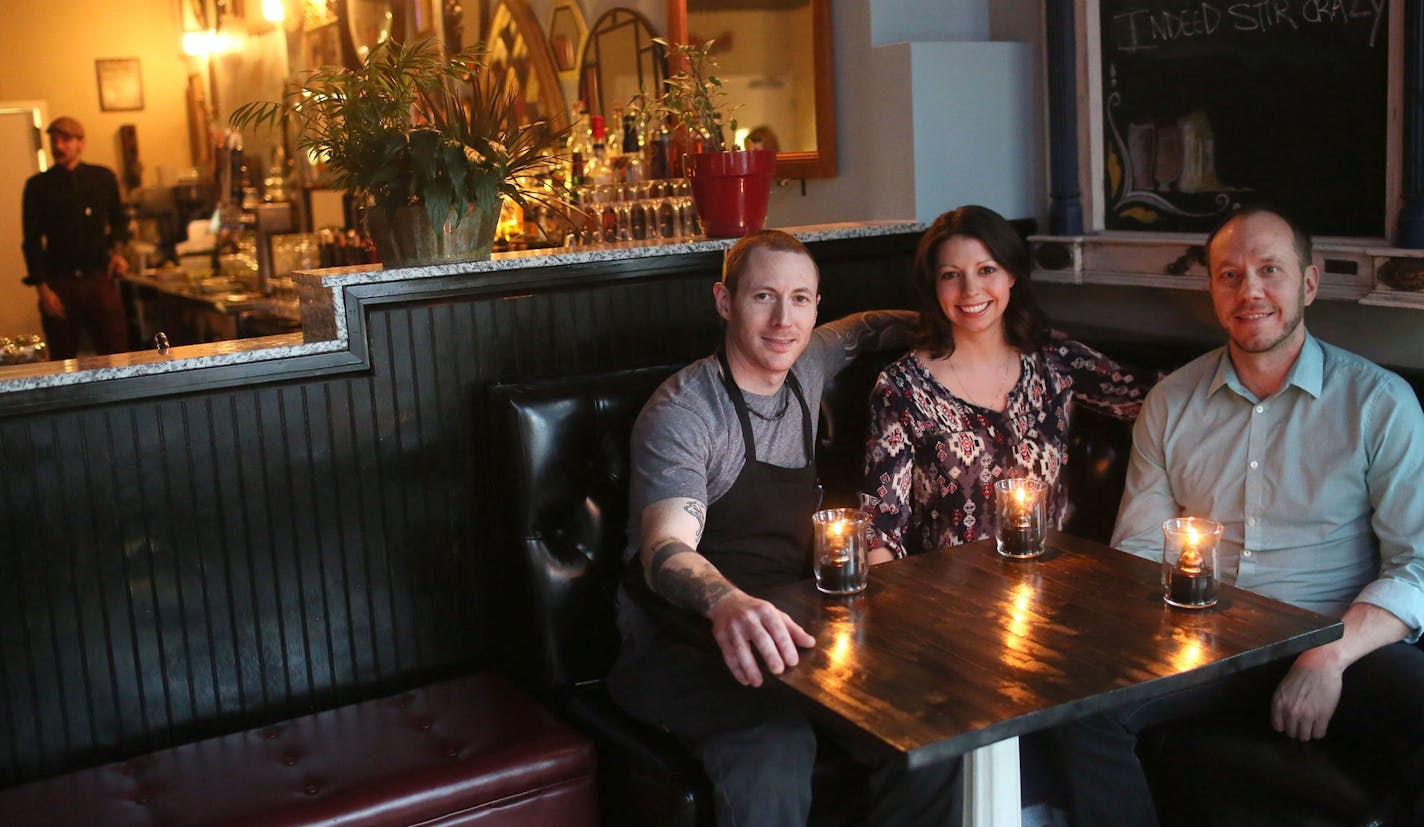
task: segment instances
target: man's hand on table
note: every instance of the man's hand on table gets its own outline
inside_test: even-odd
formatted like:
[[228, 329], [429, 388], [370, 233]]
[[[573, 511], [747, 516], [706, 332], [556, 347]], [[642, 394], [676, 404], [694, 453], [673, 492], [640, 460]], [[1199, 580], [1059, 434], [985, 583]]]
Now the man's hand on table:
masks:
[[753, 597], [738, 589], [723, 596], [709, 609], [708, 616], [713, 624], [713, 632], [725, 662], [735, 679], [743, 685], [757, 687], [762, 683], [761, 669], [758, 663], [758, 656], [771, 674], [778, 674], [800, 662], [798, 649], [815, 646], [815, 640], [789, 616], [767, 601]]

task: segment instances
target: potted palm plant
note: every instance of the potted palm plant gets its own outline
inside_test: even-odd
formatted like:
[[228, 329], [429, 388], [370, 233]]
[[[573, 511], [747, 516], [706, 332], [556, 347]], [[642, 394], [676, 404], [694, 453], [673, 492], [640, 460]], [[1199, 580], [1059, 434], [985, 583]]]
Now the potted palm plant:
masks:
[[668, 115], [697, 141], [701, 148], [688, 156], [687, 171], [692, 183], [693, 196], [705, 234], [711, 237], [738, 237], [761, 229], [765, 221], [776, 158], [775, 150], [738, 150], [726, 136], [736, 134], [736, 121], [729, 116], [737, 107], [729, 104], [720, 79], [716, 75], [716, 62], [711, 53], [713, 42], [670, 45], [666, 40], [656, 39], [671, 55], [678, 71], [664, 80], [662, 93], [656, 96], [638, 95], [630, 107], [647, 118]]
[[546, 197], [531, 181], [550, 167], [550, 150], [561, 143], [564, 131], [543, 121], [521, 125], [516, 118], [517, 93], [503, 78], [482, 70], [477, 51], [470, 49], [448, 56], [434, 40], [408, 45], [388, 41], [373, 49], [360, 69], [325, 67], [311, 72], [303, 83], [278, 101], [251, 102], [236, 109], [229, 120], [235, 128], [292, 123], [297, 127], [297, 145], [326, 164], [338, 186], [368, 200], [367, 226], [385, 265], [394, 267], [489, 258], [503, 195], [522, 205]]

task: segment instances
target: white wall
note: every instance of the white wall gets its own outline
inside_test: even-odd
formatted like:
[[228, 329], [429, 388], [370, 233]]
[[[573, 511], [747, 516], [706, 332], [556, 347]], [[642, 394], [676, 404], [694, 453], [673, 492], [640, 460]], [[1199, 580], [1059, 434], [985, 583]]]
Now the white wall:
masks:
[[896, 148], [907, 146], [905, 124], [886, 119], [885, 107], [901, 100], [908, 106], [908, 82], [908, 66], [896, 83], [887, 84], [887, 77], [873, 65], [870, 47], [870, 3], [866, 0], [838, 0], [832, 3], [835, 56], [836, 113], [839, 168], [836, 178], [806, 180], [804, 196], [799, 180], [773, 189], [768, 216], [768, 226], [789, 226], [840, 221], [904, 218], [913, 216], [913, 201], [894, 191], [913, 168], [905, 166], [906, 156]]
[[[986, 203], [1014, 218], [1047, 216], [1046, 116], [1043, 95], [1040, 11], [1033, 0], [834, 0], [833, 5], [839, 171], [835, 179], [815, 179], [794, 181], [773, 191], [768, 221], [774, 227], [837, 221], [917, 218], [932, 219], [939, 211], [965, 203]], [[994, 122], [990, 132], [962, 131], [963, 144], [935, 137], [947, 119], [966, 111]], [[951, 82], [939, 75], [945, 71], [974, 78], [973, 82]], [[974, 67], [976, 56], [994, 55], [994, 67]], [[962, 174], [946, 174], [945, 167], [959, 164]], [[912, 46], [893, 42], [889, 38], [914, 38]]]
[[877, 0], [871, 3], [871, 42], [875, 45], [922, 40], [927, 41], [986, 41], [990, 34], [990, 3], [986, 0]]
[[[5, 4], [5, 48], [0, 51], [0, 100], [45, 100], [51, 118], [67, 114], [80, 120], [86, 128], [85, 160], [119, 170], [118, 128], [124, 124], [135, 124], [147, 183], [152, 183], [156, 163], [190, 165], [185, 97], [189, 62], [181, 53], [177, 3], [172, 0], [70, 0], [58, 8], [39, 2], [10, 2]], [[137, 111], [101, 112], [98, 94], [95, 59], [139, 57], [145, 108]], [[0, 228], [0, 235], [18, 237], [18, 229]], [[1, 198], [19, 198], [19, 194], [0, 193]]]

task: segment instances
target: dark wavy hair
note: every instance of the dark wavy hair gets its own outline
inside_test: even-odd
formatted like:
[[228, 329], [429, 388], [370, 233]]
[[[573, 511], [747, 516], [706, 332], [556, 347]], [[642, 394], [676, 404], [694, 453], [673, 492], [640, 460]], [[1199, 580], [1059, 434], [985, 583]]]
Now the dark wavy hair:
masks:
[[1037, 304], [1030, 279], [1031, 263], [1028, 248], [1024, 240], [1008, 221], [994, 211], [978, 205], [966, 205], [940, 215], [920, 239], [915, 255], [912, 274], [912, 286], [918, 306], [919, 319], [913, 331], [914, 346], [928, 351], [933, 358], [942, 358], [954, 352], [953, 327], [940, 305], [937, 294], [938, 275], [936, 261], [940, 246], [954, 236], [964, 236], [980, 241], [999, 265], [1015, 278], [1003, 316], [1007, 342], [1024, 354], [1031, 354], [1048, 340], [1048, 321]]

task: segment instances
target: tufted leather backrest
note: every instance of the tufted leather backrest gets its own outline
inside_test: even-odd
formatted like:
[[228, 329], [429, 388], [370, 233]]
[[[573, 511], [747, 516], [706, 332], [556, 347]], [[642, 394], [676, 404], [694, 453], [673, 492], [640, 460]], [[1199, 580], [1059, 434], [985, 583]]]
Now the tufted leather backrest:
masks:
[[618, 649], [613, 604], [626, 541], [630, 433], [635, 418], [649, 396], [678, 366], [659, 366], [591, 376], [494, 387], [492, 394], [506, 440], [506, 471], [510, 482], [509, 507], [521, 576], [522, 602], [529, 609], [511, 620], [522, 650], [520, 668], [542, 689], [556, 691], [603, 677]]

